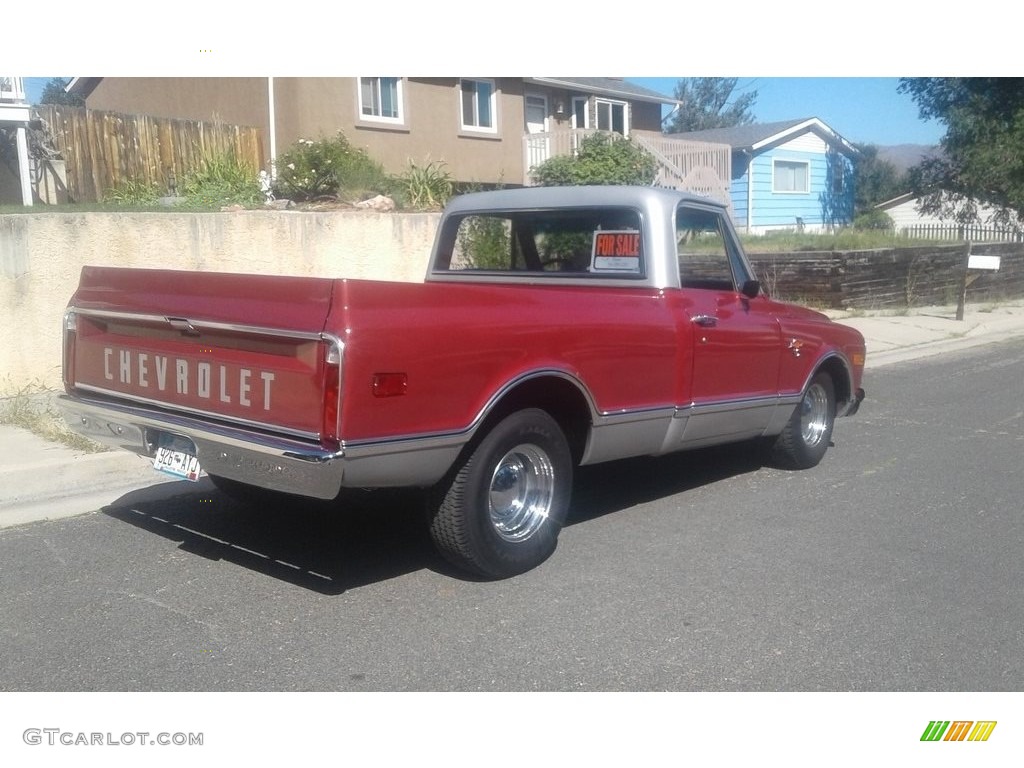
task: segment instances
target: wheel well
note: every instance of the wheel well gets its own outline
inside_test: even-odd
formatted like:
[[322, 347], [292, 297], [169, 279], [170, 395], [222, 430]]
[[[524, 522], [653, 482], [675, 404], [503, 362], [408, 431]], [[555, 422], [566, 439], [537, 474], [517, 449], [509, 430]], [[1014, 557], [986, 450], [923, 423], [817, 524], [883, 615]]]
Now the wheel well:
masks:
[[566, 379], [555, 376], [542, 376], [521, 383], [508, 392], [493, 406], [476, 434], [484, 435], [499, 421], [514, 412], [528, 408], [538, 408], [545, 411], [558, 422], [569, 444], [574, 463], [578, 464], [584, 452], [591, 422], [590, 408], [584, 395], [579, 388]]
[[832, 380], [834, 388], [837, 403], [845, 403], [851, 401], [852, 395], [849, 372], [843, 362], [838, 357], [831, 357], [822, 363], [818, 370], [828, 373]]

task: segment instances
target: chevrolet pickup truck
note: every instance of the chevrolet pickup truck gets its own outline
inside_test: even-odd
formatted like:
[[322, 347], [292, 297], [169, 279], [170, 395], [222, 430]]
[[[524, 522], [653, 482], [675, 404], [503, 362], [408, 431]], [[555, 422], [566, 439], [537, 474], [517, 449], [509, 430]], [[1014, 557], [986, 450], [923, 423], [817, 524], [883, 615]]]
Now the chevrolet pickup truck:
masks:
[[84, 267], [64, 323], [64, 410], [71, 426], [90, 438], [152, 457], [156, 467], [195, 481], [204, 473], [221, 489], [233, 494], [269, 491], [321, 499], [337, 499], [345, 488], [427, 488], [430, 533], [441, 554], [458, 567], [488, 578], [505, 578], [535, 567], [551, 555], [569, 508], [574, 467], [741, 441], [761, 441], [771, 462], [794, 469], [817, 466], [831, 442], [835, 417], [853, 414], [861, 402], [865, 344], [860, 333], [819, 313], [769, 298], [755, 277], [723, 206], [709, 200], [664, 189], [612, 186], [500, 190], [457, 196], [442, 215], [424, 283]]

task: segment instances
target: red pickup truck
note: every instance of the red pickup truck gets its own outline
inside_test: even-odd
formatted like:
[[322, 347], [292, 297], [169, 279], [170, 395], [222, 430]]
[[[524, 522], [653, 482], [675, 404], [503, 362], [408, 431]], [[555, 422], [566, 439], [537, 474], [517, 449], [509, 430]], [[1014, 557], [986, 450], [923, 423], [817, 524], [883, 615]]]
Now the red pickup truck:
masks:
[[426, 281], [413, 283], [86, 267], [67, 309], [64, 331], [64, 406], [70, 425], [91, 438], [154, 457], [156, 467], [195, 480], [203, 472], [228, 493], [261, 489], [332, 500], [345, 488], [419, 487], [431, 490], [430, 531], [441, 553], [459, 567], [496, 579], [534, 568], [552, 553], [568, 509], [574, 466], [740, 441], [762, 439], [773, 462], [792, 468], [816, 466], [829, 446], [835, 417], [854, 413], [861, 402], [865, 345], [860, 333], [813, 311], [770, 299], [755, 278], [723, 207], [706, 199], [642, 186], [508, 189], [460, 196], [450, 203], [441, 220]]

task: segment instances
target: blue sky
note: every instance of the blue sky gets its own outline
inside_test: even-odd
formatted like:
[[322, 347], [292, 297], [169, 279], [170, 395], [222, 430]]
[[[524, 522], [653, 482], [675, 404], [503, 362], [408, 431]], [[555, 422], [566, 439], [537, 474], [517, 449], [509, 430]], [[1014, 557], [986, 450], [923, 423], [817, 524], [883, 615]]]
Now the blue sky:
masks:
[[[849, 141], [884, 146], [903, 144], [937, 145], [945, 131], [944, 124], [934, 121], [923, 121], [919, 118], [917, 105], [909, 95], [897, 93], [898, 78], [863, 77], [788, 78], [784, 77], [740, 77], [737, 92], [757, 91], [757, 98], [752, 109], [756, 122], [767, 123], [809, 117], [817, 117]], [[671, 96], [678, 78], [627, 78], [632, 82]]]
[[42, 91], [51, 78], [47, 77], [37, 78], [31, 78], [27, 77], [23, 79], [27, 98], [32, 103], [38, 103]]

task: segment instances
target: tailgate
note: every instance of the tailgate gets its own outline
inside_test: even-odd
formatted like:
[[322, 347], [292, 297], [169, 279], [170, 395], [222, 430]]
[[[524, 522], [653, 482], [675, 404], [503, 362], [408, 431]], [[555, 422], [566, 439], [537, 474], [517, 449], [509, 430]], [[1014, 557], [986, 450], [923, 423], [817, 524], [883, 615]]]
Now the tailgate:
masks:
[[[91, 393], [308, 439], [333, 439], [337, 428], [325, 422], [325, 398], [336, 398], [341, 343], [322, 334], [335, 283], [327, 279], [85, 267], [78, 290], [70, 303], [65, 348], [65, 381], [69, 392]], [[336, 410], [328, 406], [336, 423]]]

